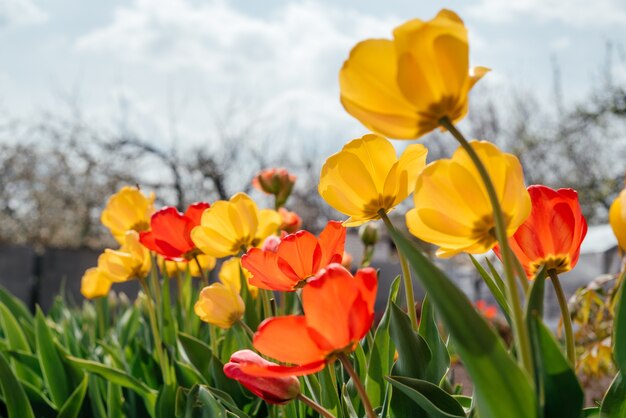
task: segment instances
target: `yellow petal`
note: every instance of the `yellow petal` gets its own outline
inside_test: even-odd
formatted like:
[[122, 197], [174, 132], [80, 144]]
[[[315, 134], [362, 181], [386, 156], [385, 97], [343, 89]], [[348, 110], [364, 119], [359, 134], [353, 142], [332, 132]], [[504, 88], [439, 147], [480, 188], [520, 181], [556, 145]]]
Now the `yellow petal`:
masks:
[[[475, 253], [484, 253], [493, 247], [496, 243], [494, 230], [495, 226], [491, 204], [484, 185], [468, 154], [460, 147], [449, 160], [440, 160], [430, 164], [418, 176], [414, 197], [416, 207], [407, 214], [407, 225], [411, 233], [423, 240], [439, 246], [437, 256], [448, 257], [460, 252]], [[506, 231], [510, 237], [530, 213], [530, 199], [523, 180], [521, 165], [513, 155], [504, 153], [492, 144], [487, 142], [471, 141], [470, 145], [475, 151], [493, 182], [497, 197], [503, 210]]]
[[248, 290], [252, 297], [256, 298], [259, 289], [255, 286], [250, 284], [249, 281], [252, 275], [248, 270], [242, 267], [240, 257], [232, 257], [223, 263], [218, 276], [219, 280], [227, 287], [231, 289], [235, 293], [240, 294], [241, 286], [241, 281], [240, 274], [243, 273], [248, 285]]
[[150, 217], [154, 211], [154, 201], [155, 197], [153, 193], [146, 197], [138, 188], [125, 186], [108, 200], [107, 204], [101, 215], [101, 223], [108, 228], [116, 239], [120, 244], [124, 243], [126, 231], [131, 230], [141, 231], [149, 229], [150, 221]]
[[426, 164], [426, 159], [428, 151], [426, 147], [421, 144], [410, 144], [404, 151], [397, 162], [390, 171], [385, 181], [384, 190], [385, 201], [391, 201], [390, 207], [396, 206], [409, 196], [414, 190], [418, 174], [422, 171]]
[[624, 188], [610, 206], [609, 215], [609, 222], [618, 241], [618, 244], [622, 251], [626, 251], [626, 190]]
[[261, 209], [258, 214], [258, 223], [254, 241], [251, 245], [260, 246], [264, 243], [266, 238], [272, 235], [276, 235], [282, 222], [282, 218], [279, 212], [269, 209]]
[[194, 306], [194, 312], [199, 316], [201, 320], [225, 329], [229, 328], [236, 322], [241, 319], [245, 310], [244, 302], [241, 298], [238, 293], [235, 293], [229, 288], [220, 283], [215, 283], [202, 289], [198, 300]]
[[112, 282], [97, 268], [91, 268], [86, 270], [81, 280], [81, 292], [83, 296], [89, 299], [106, 296], [109, 293]]

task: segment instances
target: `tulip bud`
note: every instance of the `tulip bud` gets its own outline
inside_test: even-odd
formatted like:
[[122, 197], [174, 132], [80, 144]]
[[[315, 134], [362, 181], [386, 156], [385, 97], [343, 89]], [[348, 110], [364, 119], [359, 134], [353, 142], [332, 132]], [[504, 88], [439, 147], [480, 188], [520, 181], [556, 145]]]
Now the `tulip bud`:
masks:
[[281, 217], [282, 223], [280, 227], [281, 230], [287, 233], [294, 233], [301, 229], [302, 224], [302, 220], [300, 216], [295, 212], [289, 211], [280, 207], [278, 211]]
[[371, 223], [368, 223], [361, 226], [358, 231], [360, 239], [365, 246], [371, 246], [375, 245], [378, 240], [379, 235], [378, 234], [378, 229], [376, 225]]
[[224, 329], [228, 329], [243, 317], [245, 310], [245, 305], [240, 295], [221, 283], [215, 283], [202, 289], [200, 293], [199, 298], [194, 307], [194, 312], [203, 321], [217, 326]]
[[275, 196], [277, 208], [283, 206], [291, 193], [296, 180], [295, 176], [289, 173], [286, 169], [278, 168], [269, 168], [271, 169], [266, 169], [257, 174], [253, 181], [253, 186], [259, 190]]
[[280, 377], [258, 377], [249, 375], [243, 372], [239, 366], [243, 363], [254, 364], [260, 366], [272, 366], [277, 364], [267, 361], [251, 350], [241, 350], [232, 354], [229, 363], [225, 364], [223, 369], [226, 376], [239, 382], [257, 396], [269, 403], [276, 404], [284, 404], [296, 398], [300, 393], [300, 384], [298, 380], [295, 376]]

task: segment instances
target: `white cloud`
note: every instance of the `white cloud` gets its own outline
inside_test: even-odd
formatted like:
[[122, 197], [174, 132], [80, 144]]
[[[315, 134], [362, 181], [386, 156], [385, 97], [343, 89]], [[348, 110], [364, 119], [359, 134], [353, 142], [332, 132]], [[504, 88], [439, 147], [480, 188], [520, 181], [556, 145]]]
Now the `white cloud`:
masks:
[[550, 41], [549, 45], [552, 50], [563, 50], [569, 48], [572, 44], [572, 43], [569, 37], [565, 36], [561, 36]]
[[31, 0], [0, 0], [0, 27], [5, 26], [23, 25], [40, 23], [47, 20], [47, 14]]
[[371, 37], [391, 37], [391, 31], [402, 20], [392, 17], [375, 17], [310, 1], [289, 3], [265, 17], [248, 15], [227, 1], [218, 0], [201, 4], [186, 0], [135, 0], [133, 4], [116, 9], [112, 22], [81, 37], [74, 43], [78, 51], [84, 54], [101, 55], [109, 61], [117, 60], [122, 67], [146, 69], [146, 78], [151, 74], [161, 78], [170, 76], [180, 78], [182, 74], [189, 74], [189, 84], [197, 86], [196, 94], [222, 95], [225, 102], [230, 97], [243, 98], [258, 105], [258, 114], [273, 125], [281, 123], [291, 130], [295, 129], [299, 132], [319, 132], [339, 121], [348, 131], [354, 127], [345, 119], [338, 97], [338, 72], [352, 47], [360, 40]]
[[467, 8], [468, 14], [480, 20], [503, 23], [526, 18], [530, 18], [542, 21], [557, 21], [564, 24], [580, 27], [587, 26], [600, 26], [610, 24], [622, 25], [626, 24], [626, 2], [621, 0], [492, 0], [479, 0], [478, 4]]

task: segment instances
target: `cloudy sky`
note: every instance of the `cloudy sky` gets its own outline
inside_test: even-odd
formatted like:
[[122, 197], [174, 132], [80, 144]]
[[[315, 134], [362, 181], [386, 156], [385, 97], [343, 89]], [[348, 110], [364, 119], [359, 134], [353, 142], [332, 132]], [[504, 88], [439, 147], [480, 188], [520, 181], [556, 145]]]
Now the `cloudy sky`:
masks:
[[365, 130], [341, 109], [338, 99], [337, 72], [355, 42], [370, 37], [389, 37], [393, 27], [410, 18], [431, 19], [442, 6], [459, 12], [470, 30], [471, 65], [484, 65], [494, 69], [482, 82], [491, 91], [513, 87], [532, 90], [546, 98], [552, 97], [552, 58], [559, 63], [565, 102], [580, 100], [591, 85], [599, 80], [607, 42], [614, 42], [616, 55], [624, 57], [624, 45], [619, 43], [626, 38], [626, 3], [622, 0], [545, 0], [387, 1], [337, 0], [313, 1], [280, 0], [272, 1], [246, 0], [125, 0], [89, 1], [81, 0], [0, 0], [0, 112], [24, 119], [58, 107], [65, 101], [75, 101], [92, 123], [115, 124], [165, 142], [183, 138], [187, 141], [201, 141], [210, 136], [216, 114], [223, 119], [231, 107], [255, 116], [269, 131], [288, 132], [293, 145], [319, 136], [332, 152], [352, 137], [360, 136]]

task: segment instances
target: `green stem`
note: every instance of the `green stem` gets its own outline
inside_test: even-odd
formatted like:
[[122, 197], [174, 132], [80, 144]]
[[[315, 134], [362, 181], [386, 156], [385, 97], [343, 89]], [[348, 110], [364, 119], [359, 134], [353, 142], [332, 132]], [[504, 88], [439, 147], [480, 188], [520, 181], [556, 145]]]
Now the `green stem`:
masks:
[[296, 400], [297, 399], [305, 404], [320, 414], [320, 416], [324, 417], [325, 418], [336, 418], [334, 415], [313, 400], [305, 396], [305, 395], [301, 393], [297, 396]]
[[447, 116], [439, 121], [441, 126], [447, 129], [459, 143], [466, 152], [474, 164], [483, 182], [492, 206], [495, 226], [495, 233], [501, 249], [501, 253], [507, 284], [507, 297], [510, 303], [512, 311], [512, 318], [513, 331], [516, 337], [515, 341], [519, 355], [519, 360], [524, 369], [531, 375], [533, 364], [528, 330], [524, 324], [522, 306], [519, 295], [513, 270], [513, 265], [512, 254], [508, 243], [504, 218], [495, 188], [487, 171], [484, 165], [473, 148], [460, 132], [456, 128]]
[[566, 298], [558, 276], [554, 268], [547, 271], [555, 290], [562, 316], [565, 335], [567, 356], [573, 367], [576, 363], [575, 345], [573, 333], [573, 328]]
[[373, 410], [371, 403], [367, 394], [366, 390], [361, 381], [358, 375], [354, 369], [348, 356], [344, 353], [339, 353], [338, 358], [348, 373], [351, 377], [354, 385], [361, 399], [363, 406], [368, 418], [377, 418], [377, 416]]
[[270, 300], [270, 293], [271, 291], [263, 289], [259, 289], [259, 294], [260, 292], [263, 308], [264, 314], [264, 318], [268, 318], [274, 316]]
[[145, 294], [148, 307], [149, 319], [154, 341], [155, 348], [162, 372], [164, 382], [166, 385], [170, 383], [169, 374], [162, 345], [162, 341], [159, 330], [155, 309], [147, 281], [143, 278], [139, 280], [142, 288]]
[[201, 265], [197, 255], [194, 255], [194, 259], [201, 276], [201, 279], [202, 287], [205, 287], [209, 285], [209, 281], [208, 277], [205, 273]]
[[254, 331], [242, 320], [239, 320], [237, 323], [242, 327], [248, 336], [252, 339], [254, 335]]
[[[413, 286], [410, 270], [407, 261], [402, 252], [398, 248], [398, 254], [403, 276], [403, 282], [405, 290], [406, 301], [408, 314], [411, 322], [412, 327], [416, 332], [418, 329], [417, 317], [415, 310], [415, 302]], [[395, 228], [387, 215], [382, 208], [378, 213], [389, 231], [395, 231]]]

